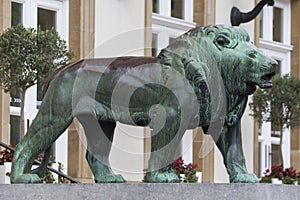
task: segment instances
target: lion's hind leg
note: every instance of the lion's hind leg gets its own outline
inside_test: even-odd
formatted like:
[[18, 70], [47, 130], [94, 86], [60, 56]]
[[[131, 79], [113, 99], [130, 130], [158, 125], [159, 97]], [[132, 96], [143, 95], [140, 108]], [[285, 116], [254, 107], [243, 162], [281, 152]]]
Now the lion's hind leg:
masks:
[[69, 125], [72, 121], [72, 117], [70, 116], [67, 118], [54, 117], [54, 116], [49, 117], [48, 115], [39, 114], [33, 122], [28, 131], [23, 139], [17, 147], [14, 155], [11, 174], [11, 183], [37, 183], [41, 182], [40, 176], [41, 176], [46, 168], [43, 166], [36, 171], [32, 172], [31, 167], [33, 163], [35, 158], [42, 152], [49, 149], [52, 144], [63, 132]]
[[120, 175], [113, 174], [111, 167], [110, 168], [109, 155], [112, 144], [116, 122], [104, 121], [99, 121], [93, 116], [89, 114], [82, 114], [77, 117], [84, 128], [85, 133], [87, 140], [87, 147], [86, 158], [90, 167], [90, 168], [93, 173], [94, 177], [96, 183], [121, 183], [125, 182], [124, 178]]

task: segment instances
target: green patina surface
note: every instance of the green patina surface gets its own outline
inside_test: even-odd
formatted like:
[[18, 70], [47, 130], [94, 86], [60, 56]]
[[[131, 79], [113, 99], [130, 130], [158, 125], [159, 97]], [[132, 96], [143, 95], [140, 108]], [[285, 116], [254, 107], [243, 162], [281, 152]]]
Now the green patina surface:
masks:
[[178, 178], [169, 165], [174, 160], [176, 149], [185, 131], [202, 125], [204, 132], [212, 135], [223, 156], [225, 165], [231, 182], [258, 182], [257, 176], [247, 173], [242, 146], [241, 135], [241, 118], [245, 109], [248, 96], [254, 92], [257, 86], [264, 88], [272, 87], [270, 80], [274, 74], [277, 63], [265, 55], [250, 42], [246, 31], [238, 27], [215, 26], [193, 29], [178, 38], [160, 53], [157, 58], [141, 57], [126, 57], [102, 59], [86, 59], [68, 65], [56, 71], [49, 80], [43, 102], [37, 115], [24, 138], [18, 146], [14, 157], [11, 176], [12, 183], [27, 183], [40, 182], [40, 177], [48, 160], [47, 152], [41, 167], [34, 172], [30, 170], [34, 158], [40, 153], [44, 151], [48, 152], [51, 145], [71, 123], [74, 117], [78, 118], [84, 128], [87, 141], [87, 151], [86, 158], [97, 182], [124, 182], [123, 176], [112, 173], [108, 159], [113, 139], [116, 121], [127, 124], [143, 126], [150, 126], [152, 130], [151, 147], [152, 152], [149, 161], [148, 171], [145, 177], [145, 182], [179, 182]]

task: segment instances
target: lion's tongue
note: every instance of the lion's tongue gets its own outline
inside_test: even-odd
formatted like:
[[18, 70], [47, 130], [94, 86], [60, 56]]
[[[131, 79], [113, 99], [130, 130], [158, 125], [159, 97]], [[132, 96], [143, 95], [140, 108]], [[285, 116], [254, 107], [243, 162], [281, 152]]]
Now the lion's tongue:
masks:
[[268, 88], [272, 88], [272, 81], [267, 81], [269, 82], [265, 82], [259, 85], [260, 88], [264, 89]]

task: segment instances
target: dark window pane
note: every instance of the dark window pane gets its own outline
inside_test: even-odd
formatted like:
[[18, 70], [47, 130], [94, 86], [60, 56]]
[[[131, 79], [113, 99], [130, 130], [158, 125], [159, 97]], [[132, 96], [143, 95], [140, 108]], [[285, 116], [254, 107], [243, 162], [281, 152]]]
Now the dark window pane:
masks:
[[54, 11], [49, 10], [40, 8], [38, 8], [38, 26], [40, 26], [42, 30], [48, 30], [53, 28], [56, 29], [56, 12]]
[[[53, 28], [56, 30], [56, 12], [54, 11], [41, 8], [38, 8], [38, 26], [43, 30], [49, 30]], [[37, 85], [37, 108], [39, 108], [43, 97], [42, 88], [42, 84], [38, 82]]]
[[183, 19], [183, 7], [184, 9], [183, 4], [184, 6], [183, 1], [184, 0], [171, 0], [171, 17], [173, 17]]
[[20, 90], [14, 90], [10, 92], [10, 106], [13, 106], [20, 107], [21, 103], [22, 96]]
[[273, 14], [273, 41], [282, 42], [283, 36], [282, 38], [283, 29], [282, 31], [283, 27], [283, 10], [280, 8], [274, 7]]
[[258, 149], [259, 147], [258, 154], [258, 162], [259, 160], [258, 169], [259, 173], [261, 173], [261, 171], [265, 169], [262, 169], [261, 164], [262, 166], [261, 160], [263, 155], [262, 154], [262, 146], [261, 142], [259, 142], [259, 146]]
[[157, 13], [159, 13], [159, 0], [153, 0], [152, 3], [153, 3], [152, 6], [152, 12]]
[[260, 14], [260, 31], [259, 29], [260, 33], [260, 38], [263, 38], [263, 22], [264, 24], [263, 17], [263, 9]]
[[272, 160], [271, 158], [272, 162], [272, 165], [277, 164], [281, 164], [280, 159], [280, 145], [274, 144], [272, 144]]
[[12, 145], [12, 146], [16, 146], [20, 141], [21, 137], [21, 132], [20, 127], [21, 129], [20, 122], [20, 116], [18, 116], [10, 115], [10, 122], [11, 126], [10, 131], [11, 135], [10, 142]]
[[157, 42], [158, 38], [157, 34], [152, 34], [152, 55], [153, 57], [157, 56], [158, 52], [157, 47], [158, 49], [158, 40]]
[[23, 5], [19, 3], [13, 2], [12, 1], [12, 6], [11, 10], [12, 8], [11, 17], [11, 25], [14, 26], [18, 25], [18, 24], [22, 23], [23, 19], [22, 20], [23, 10]]

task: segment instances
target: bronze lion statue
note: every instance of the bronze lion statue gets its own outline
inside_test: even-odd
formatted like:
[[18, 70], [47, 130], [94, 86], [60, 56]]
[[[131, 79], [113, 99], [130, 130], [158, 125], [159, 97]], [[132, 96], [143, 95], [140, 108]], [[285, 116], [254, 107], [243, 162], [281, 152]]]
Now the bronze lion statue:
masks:
[[[51, 144], [65, 131], [75, 117], [79, 120], [84, 129], [87, 142], [87, 149], [86, 158], [94, 176], [95, 182], [125, 182], [122, 176], [114, 174], [111, 169], [108, 159], [117, 121], [127, 124], [139, 126], [149, 126], [151, 130], [151, 155], [149, 160], [148, 171], [145, 176], [145, 182], [179, 182], [178, 178], [170, 166], [174, 158], [175, 151], [185, 131], [201, 126], [205, 133], [211, 134], [222, 154], [231, 182], [258, 182], [257, 176], [247, 172], [242, 146], [241, 135], [241, 119], [247, 103], [248, 96], [256, 90], [256, 86], [263, 88], [268, 88], [272, 86], [271, 78], [275, 75], [277, 65], [276, 61], [263, 54], [250, 40], [246, 31], [242, 28], [218, 25], [192, 29], [178, 38], [161, 52], [157, 57], [126, 57], [95, 59], [84, 59], [61, 68], [56, 71], [49, 79], [45, 87], [44, 99], [37, 115], [24, 138], [17, 147], [13, 160], [11, 175], [11, 183], [32, 183], [39, 182], [48, 162]], [[36, 170], [31, 170], [34, 158], [42, 152], [46, 152], [42, 165]]]

